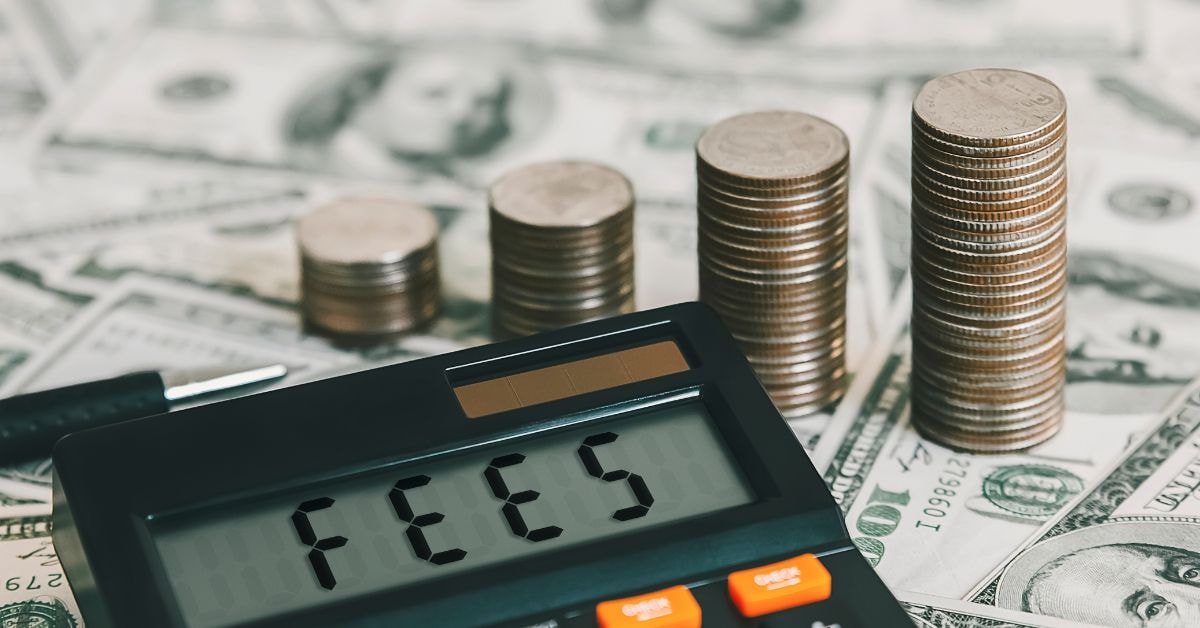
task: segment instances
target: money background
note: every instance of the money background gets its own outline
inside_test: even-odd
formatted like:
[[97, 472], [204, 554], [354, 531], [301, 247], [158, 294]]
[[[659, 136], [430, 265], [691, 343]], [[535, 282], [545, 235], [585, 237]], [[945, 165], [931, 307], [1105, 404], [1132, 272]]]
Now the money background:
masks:
[[[631, 176], [637, 193], [638, 306], [644, 308], [696, 298], [693, 143], [705, 124], [744, 110], [791, 107], [839, 123], [851, 140], [850, 393], [833, 412], [791, 422], [848, 513], [848, 527], [921, 626], [1055, 626], [1097, 619], [1068, 604], [1022, 608], [991, 586], [1023, 577], [1021, 552], [1105, 477], [1107, 465], [1162, 420], [1164, 405], [1200, 371], [1200, 258], [1194, 247], [1200, 187], [1200, 3], [1193, 0], [889, 0], [392, 0], [145, 0], [95, 4], [69, 0], [0, 0], [0, 395], [130, 371], [276, 359], [298, 366], [297, 380], [378, 361], [402, 360], [488, 340], [487, 185], [508, 168], [542, 158], [584, 158], [606, 162]], [[1052, 78], [1068, 96], [1070, 135], [1069, 415], [1063, 436], [1026, 454], [991, 458], [963, 457], [923, 441], [906, 425], [904, 367], [908, 222], [909, 114], [913, 92], [932, 74], [972, 67], [1015, 66]], [[302, 334], [296, 316], [298, 274], [290, 223], [300, 213], [337, 195], [391, 193], [432, 206], [440, 223], [446, 312], [429, 333], [370, 350], [347, 351]], [[0, 470], [0, 574], [17, 588], [0, 591], [0, 622], [83, 625], [49, 547], [49, 465], [43, 462]], [[872, 499], [876, 487], [909, 497], [894, 513]], [[1199, 548], [1195, 516], [1170, 522]], [[1148, 462], [1173, 479], [1176, 457]], [[1143, 626], [1141, 618], [1123, 617], [1110, 625]]]

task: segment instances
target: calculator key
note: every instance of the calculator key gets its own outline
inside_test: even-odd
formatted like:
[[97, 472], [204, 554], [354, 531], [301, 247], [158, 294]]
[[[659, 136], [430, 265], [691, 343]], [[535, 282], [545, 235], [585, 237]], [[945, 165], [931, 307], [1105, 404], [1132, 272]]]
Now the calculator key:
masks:
[[701, 628], [701, 608], [686, 586], [676, 586], [667, 589], [631, 597], [600, 603], [596, 608], [597, 620], [600, 628]]
[[728, 586], [731, 599], [744, 617], [756, 617], [799, 606], [821, 601], [829, 598], [831, 594], [831, 575], [814, 554], [806, 554], [791, 559], [733, 573], [728, 576]]

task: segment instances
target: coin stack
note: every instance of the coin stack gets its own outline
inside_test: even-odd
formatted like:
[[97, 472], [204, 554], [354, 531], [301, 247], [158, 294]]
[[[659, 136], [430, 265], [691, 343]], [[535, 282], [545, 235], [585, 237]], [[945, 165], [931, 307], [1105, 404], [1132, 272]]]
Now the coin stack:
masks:
[[1059, 430], [1064, 412], [1066, 245], [1066, 109], [1064, 96], [1054, 84], [1042, 77], [1014, 70], [980, 68], [940, 77], [927, 82], [914, 100], [912, 120], [912, 266], [913, 288], [912, 335], [912, 421], [923, 435], [953, 448], [980, 453], [1019, 451], [1047, 440]]
[[423, 326], [439, 314], [441, 303], [436, 241], [438, 230], [436, 219], [427, 208], [397, 200], [382, 198], [350, 197], [317, 208], [299, 219], [297, 233], [301, 262], [302, 311], [307, 323], [323, 331], [352, 338], [365, 338], [397, 334]]
[[634, 310], [633, 189], [628, 180], [618, 172], [600, 164], [576, 161], [556, 161], [529, 165], [507, 173], [490, 188], [489, 201], [492, 256], [493, 323], [498, 336], [521, 336]]
[[787, 416], [800, 416], [823, 408], [841, 396], [846, 385], [845, 345], [848, 227], [847, 205], [849, 153], [848, 139], [839, 128], [819, 118], [799, 112], [773, 111], [737, 115], [710, 126], [697, 142], [698, 222], [701, 300], [715, 309], [734, 336], [775, 404]]

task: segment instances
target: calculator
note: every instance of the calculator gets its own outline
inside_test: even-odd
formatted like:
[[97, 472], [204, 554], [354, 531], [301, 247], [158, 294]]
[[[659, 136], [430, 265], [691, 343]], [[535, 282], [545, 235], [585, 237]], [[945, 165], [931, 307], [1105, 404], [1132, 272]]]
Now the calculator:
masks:
[[310, 627], [481, 626], [615, 628], [773, 627], [831, 628], [912, 626], [906, 614], [855, 547], [827, 487], [716, 315], [704, 305], [689, 302], [71, 434], [54, 448], [54, 542], [88, 627]]

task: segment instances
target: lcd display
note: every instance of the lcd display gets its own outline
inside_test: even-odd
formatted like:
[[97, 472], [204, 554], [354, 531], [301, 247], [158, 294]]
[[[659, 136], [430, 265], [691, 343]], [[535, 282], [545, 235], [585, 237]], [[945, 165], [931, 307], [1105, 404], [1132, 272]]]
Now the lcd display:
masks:
[[347, 598], [656, 526], [747, 503], [755, 497], [700, 402], [655, 409], [622, 419], [557, 430], [535, 439], [484, 448], [462, 456], [403, 466], [315, 488], [301, 489], [238, 508], [218, 507], [157, 521], [154, 538], [185, 623], [194, 627], [224, 626], [317, 606]]

